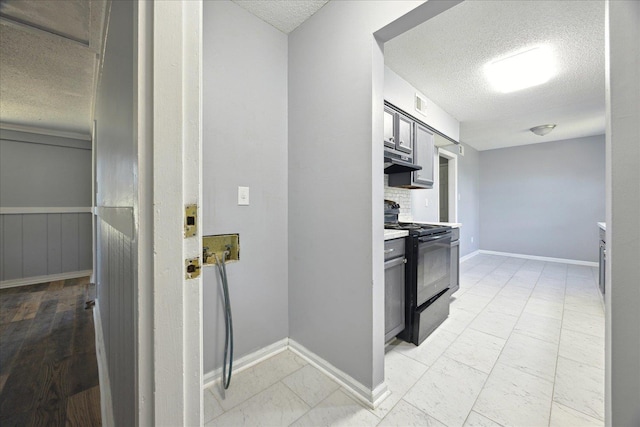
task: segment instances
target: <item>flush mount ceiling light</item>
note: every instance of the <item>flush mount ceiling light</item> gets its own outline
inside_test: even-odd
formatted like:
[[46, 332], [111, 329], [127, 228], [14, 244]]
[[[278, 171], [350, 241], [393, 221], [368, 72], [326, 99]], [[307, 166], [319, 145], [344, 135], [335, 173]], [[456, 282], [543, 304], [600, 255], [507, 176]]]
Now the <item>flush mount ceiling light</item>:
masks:
[[486, 65], [486, 72], [489, 80], [496, 89], [501, 92], [507, 93], [538, 85], [547, 82], [552, 77], [555, 72], [554, 62], [549, 48], [541, 46], [531, 49], [497, 60], [493, 61]]
[[542, 125], [531, 128], [530, 129], [531, 132], [535, 134], [540, 136], [544, 136], [551, 132], [557, 125], [553, 124], [545, 124], [547, 125]]

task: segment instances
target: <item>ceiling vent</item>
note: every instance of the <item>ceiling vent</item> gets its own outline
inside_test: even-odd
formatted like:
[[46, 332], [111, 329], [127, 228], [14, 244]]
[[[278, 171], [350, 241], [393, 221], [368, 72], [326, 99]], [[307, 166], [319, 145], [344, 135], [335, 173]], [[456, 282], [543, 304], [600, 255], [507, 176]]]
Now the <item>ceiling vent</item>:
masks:
[[415, 110], [425, 116], [427, 115], [427, 103], [426, 99], [417, 93], [415, 95]]

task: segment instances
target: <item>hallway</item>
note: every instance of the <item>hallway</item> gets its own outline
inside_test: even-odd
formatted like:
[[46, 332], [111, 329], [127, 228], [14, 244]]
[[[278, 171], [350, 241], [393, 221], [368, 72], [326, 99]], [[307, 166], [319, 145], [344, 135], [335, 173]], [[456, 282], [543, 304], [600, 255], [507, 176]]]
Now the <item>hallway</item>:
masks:
[[86, 302], [94, 299], [95, 287], [89, 283], [89, 278], [85, 277], [0, 290], [0, 423], [3, 427], [16, 426], [101, 426], [99, 385], [92, 309], [85, 309]]

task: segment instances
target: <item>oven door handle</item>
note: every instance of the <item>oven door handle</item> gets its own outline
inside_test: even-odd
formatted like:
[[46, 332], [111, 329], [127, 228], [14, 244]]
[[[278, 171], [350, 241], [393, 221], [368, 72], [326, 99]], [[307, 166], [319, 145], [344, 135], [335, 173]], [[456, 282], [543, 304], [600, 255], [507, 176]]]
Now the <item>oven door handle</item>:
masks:
[[429, 237], [425, 237], [419, 238], [419, 242], [422, 243], [426, 243], [436, 241], [441, 239], [450, 238], [452, 234], [450, 233], [445, 233], [445, 234], [438, 236]]

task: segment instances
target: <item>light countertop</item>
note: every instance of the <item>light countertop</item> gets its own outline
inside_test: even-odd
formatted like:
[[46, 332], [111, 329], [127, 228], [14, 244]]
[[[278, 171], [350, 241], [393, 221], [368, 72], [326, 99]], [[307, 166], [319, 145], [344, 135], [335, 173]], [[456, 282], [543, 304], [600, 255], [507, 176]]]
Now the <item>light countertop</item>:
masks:
[[401, 217], [398, 219], [402, 222], [412, 222], [418, 224], [438, 225], [449, 226], [455, 228], [462, 228], [462, 223], [439, 222], [419, 221], [417, 221], [413, 220], [409, 217]]
[[385, 241], [393, 239], [400, 238], [407, 236], [408, 236], [408, 231], [404, 230], [391, 230], [385, 229], [384, 232], [384, 239]]
[[606, 223], [604, 222], [598, 222], [597, 224], [599, 228], [606, 231]]

